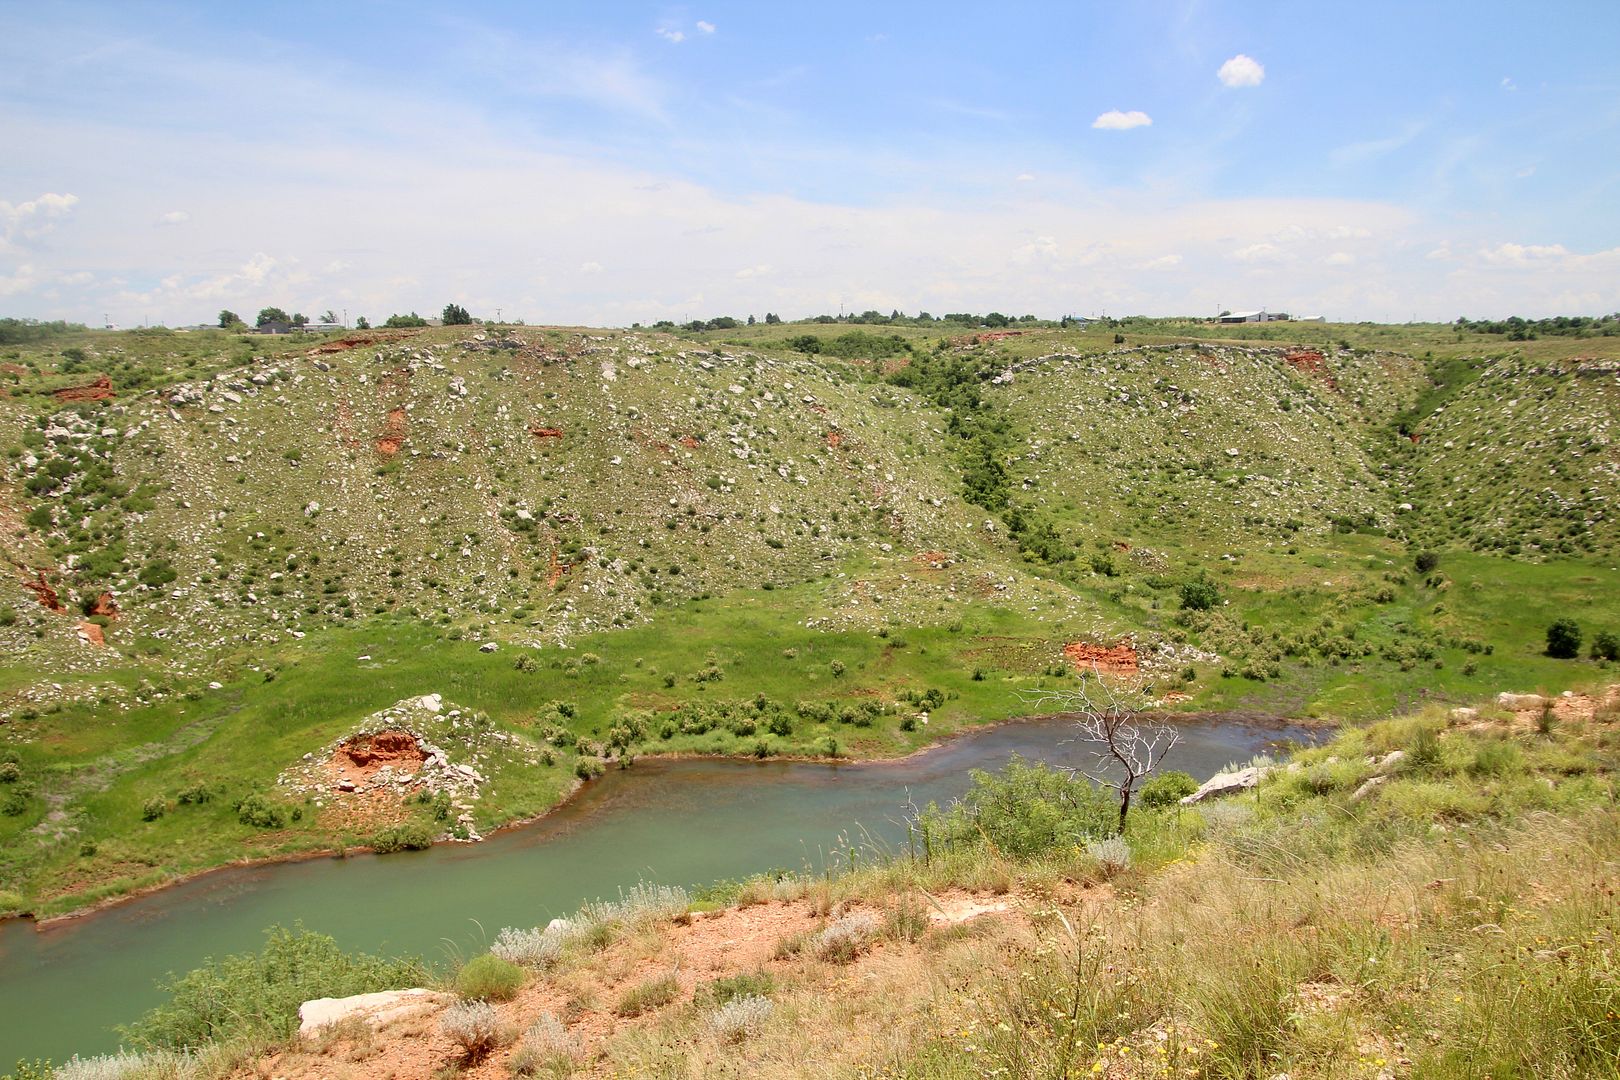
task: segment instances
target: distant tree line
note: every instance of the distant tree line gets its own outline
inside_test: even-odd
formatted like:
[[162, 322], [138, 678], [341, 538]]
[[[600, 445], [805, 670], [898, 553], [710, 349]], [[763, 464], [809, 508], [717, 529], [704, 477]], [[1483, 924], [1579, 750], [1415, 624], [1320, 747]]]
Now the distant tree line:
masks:
[[7, 345], [32, 343], [75, 332], [83, 331], [87, 328], [82, 324], [59, 321], [42, 322], [38, 320], [11, 318], [0, 318], [0, 344]]
[[1477, 333], [1504, 335], [1510, 340], [1531, 340], [1544, 336], [1586, 337], [1615, 336], [1620, 333], [1620, 313], [1601, 316], [1562, 316], [1532, 320], [1516, 316], [1501, 320], [1470, 320], [1461, 316], [1453, 323], [1456, 328]]

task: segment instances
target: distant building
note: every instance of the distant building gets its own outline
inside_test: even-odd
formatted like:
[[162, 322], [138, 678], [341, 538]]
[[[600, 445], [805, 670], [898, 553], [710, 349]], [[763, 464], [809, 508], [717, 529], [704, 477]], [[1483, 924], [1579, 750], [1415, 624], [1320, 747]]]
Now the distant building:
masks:
[[1297, 317], [1292, 321], [1307, 322], [1326, 322], [1325, 316], [1321, 315], [1306, 315]]
[[306, 332], [315, 333], [325, 333], [342, 331], [347, 328], [341, 323], [323, 321], [306, 324], [302, 329]]
[[1218, 322], [1223, 323], [1251, 323], [1281, 321], [1290, 321], [1290, 316], [1286, 313], [1270, 313], [1262, 309], [1258, 311], [1229, 312], [1218, 317]]
[[257, 326], [257, 333], [271, 335], [282, 335], [289, 334], [294, 330], [291, 323], [283, 321], [270, 321]]

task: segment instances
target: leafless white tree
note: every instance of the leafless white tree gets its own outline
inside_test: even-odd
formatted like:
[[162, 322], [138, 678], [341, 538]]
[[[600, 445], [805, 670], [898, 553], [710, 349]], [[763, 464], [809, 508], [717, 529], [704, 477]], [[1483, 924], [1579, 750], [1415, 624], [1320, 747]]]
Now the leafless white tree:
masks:
[[1037, 691], [1027, 698], [1044, 709], [1072, 715], [1081, 739], [1097, 745], [1097, 766], [1091, 770], [1077, 770], [1099, 787], [1117, 792], [1120, 802], [1118, 833], [1124, 832], [1131, 801], [1141, 781], [1151, 774], [1182, 739], [1179, 731], [1171, 724], [1142, 718], [1143, 687], [1140, 680], [1126, 680], [1116, 687], [1105, 681], [1095, 667], [1090, 673], [1082, 672], [1077, 687]]

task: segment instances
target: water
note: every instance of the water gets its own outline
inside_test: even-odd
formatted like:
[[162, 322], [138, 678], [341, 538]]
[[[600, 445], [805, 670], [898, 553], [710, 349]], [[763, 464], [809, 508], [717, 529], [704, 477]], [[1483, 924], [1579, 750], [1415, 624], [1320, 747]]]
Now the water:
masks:
[[[1074, 742], [1072, 724], [1042, 718], [974, 732], [901, 762], [845, 764], [648, 759], [587, 786], [581, 797], [542, 821], [474, 845], [441, 845], [427, 852], [317, 860], [220, 871], [42, 931], [25, 922], [0, 923], [0, 1068], [22, 1057], [64, 1058], [117, 1048], [113, 1025], [130, 1021], [162, 999], [154, 980], [196, 967], [207, 957], [258, 949], [266, 927], [300, 922], [351, 949], [442, 958], [451, 949], [468, 956], [504, 926], [536, 926], [640, 880], [694, 886], [771, 869], [821, 867], [846, 837], [858, 843], [903, 844], [905, 803], [945, 802], [966, 790], [970, 768], [997, 768], [1016, 752], [1031, 760], [1091, 766], [1091, 748]], [[1185, 740], [1167, 764], [1202, 778], [1282, 737], [1302, 737], [1302, 731], [1213, 718], [1184, 725]]]

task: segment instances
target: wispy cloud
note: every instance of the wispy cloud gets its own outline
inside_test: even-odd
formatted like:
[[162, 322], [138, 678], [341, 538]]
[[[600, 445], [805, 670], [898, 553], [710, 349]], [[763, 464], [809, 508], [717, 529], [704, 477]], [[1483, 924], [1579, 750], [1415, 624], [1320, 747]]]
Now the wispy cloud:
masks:
[[1410, 144], [1429, 127], [1425, 121], [1410, 121], [1398, 132], [1382, 138], [1361, 141], [1340, 146], [1331, 151], [1330, 158], [1334, 165], [1342, 167], [1362, 164], [1382, 158]]
[[685, 40], [686, 34], [682, 30], [669, 27], [659, 27], [654, 31], [657, 35], [672, 44], [680, 44]]
[[695, 24], [695, 28], [701, 33], [707, 35], [711, 35], [715, 33], [717, 29], [716, 25], [705, 20], [698, 20]]
[[1231, 88], [1260, 86], [1265, 77], [1265, 67], [1252, 57], [1240, 53], [1225, 61], [1217, 71], [1217, 76], [1223, 85]]
[[190, 220], [190, 214], [183, 210], [172, 210], [158, 216], [154, 224], [161, 226], [174, 226], [183, 224]]
[[1099, 115], [1092, 124], [1092, 128], [1102, 130], [1126, 130], [1152, 125], [1152, 118], [1144, 112], [1135, 110], [1127, 112], [1116, 110], [1110, 110]]

